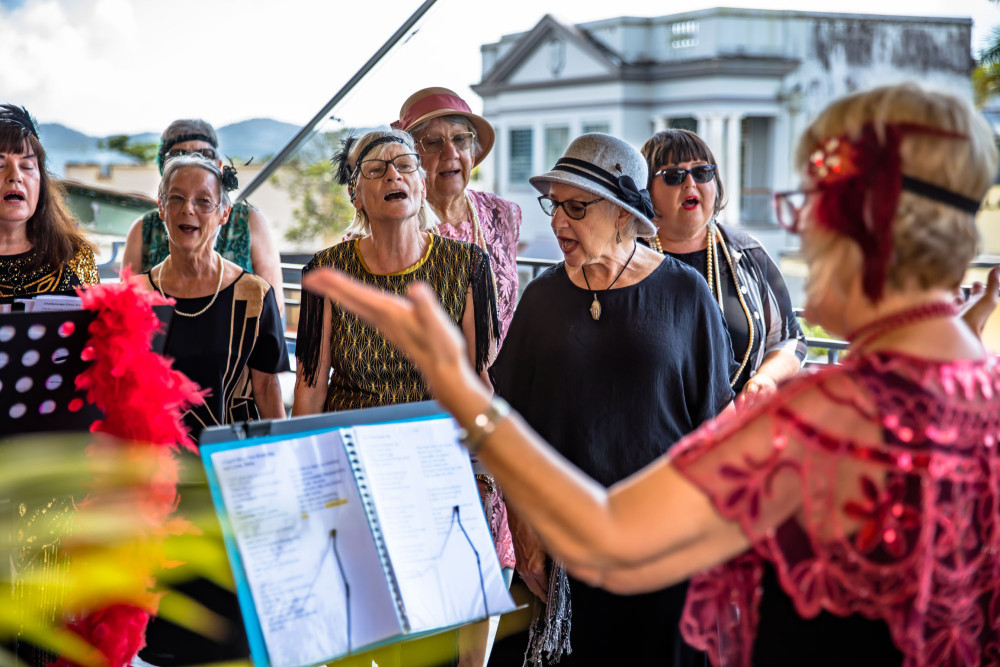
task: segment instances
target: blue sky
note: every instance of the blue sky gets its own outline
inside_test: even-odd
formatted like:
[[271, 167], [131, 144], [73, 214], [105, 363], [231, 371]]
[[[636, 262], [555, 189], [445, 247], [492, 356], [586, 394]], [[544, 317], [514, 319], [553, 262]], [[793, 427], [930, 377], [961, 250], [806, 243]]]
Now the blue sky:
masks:
[[[60, 122], [90, 134], [156, 132], [176, 117], [202, 117], [217, 125], [255, 117], [270, 117], [300, 125], [309, 119], [421, 2], [417, 0], [382, 0], [378, 2], [336, 2], [321, 0], [171, 0], [165, 3], [136, 0], [0, 0], [0, 62], [0, 89], [6, 101], [25, 105], [40, 122]], [[574, 0], [506, 0], [488, 3], [475, 0], [440, 0], [404, 52], [384, 63], [377, 91], [372, 84], [358, 89], [339, 115], [370, 119], [370, 124], [391, 121], [403, 100], [417, 88], [441, 84], [472, 96], [468, 86], [480, 79], [480, 44], [497, 40], [501, 35], [530, 29], [547, 12], [574, 23], [619, 15], [656, 16], [670, 12], [663, 0], [619, 0], [614, 3], [585, 3]], [[992, 27], [1000, 25], [1000, 6], [985, 0], [812, 0], [809, 11], [871, 12], [925, 16], [964, 16], [974, 18], [973, 48], [980, 47]], [[783, 0], [711, 2], [688, 0], [681, 11], [717, 6], [802, 9], [802, 3]]]

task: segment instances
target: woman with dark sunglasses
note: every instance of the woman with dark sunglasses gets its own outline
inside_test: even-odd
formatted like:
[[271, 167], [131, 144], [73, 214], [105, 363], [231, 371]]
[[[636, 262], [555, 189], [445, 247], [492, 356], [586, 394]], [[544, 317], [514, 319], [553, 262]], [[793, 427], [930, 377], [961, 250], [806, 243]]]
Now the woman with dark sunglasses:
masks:
[[[244, 202], [235, 202], [232, 206], [229, 218], [219, 231], [214, 248], [226, 259], [233, 262], [246, 271], [260, 276], [275, 288], [275, 296], [280, 313], [284, 315], [284, 297], [279, 253], [271, 235], [269, 224], [259, 210]], [[198, 119], [181, 119], [173, 122], [162, 132], [157, 163], [162, 176], [166, 160], [182, 155], [197, 154], [213, 162], [221, 169], [223, 157], [218, 148], [219, 142], [215, 129], [206, 121]], [[145, 272], [166, 259], [169, 254], [169, 246], [164, 222], [154, 208], [133, 223], [127, 236], [121, 266], [129, 266], [136, 273]]]
[[805, 337], [795, 316], [785, 283], [777, 267], [757, 240], [740, 230], [726, 228], [716, 222], [716, 218], [725, 205], [725, 195], [716, 160], [706, 143], [695, 133], [680, 128], [658, 132], [641, 148], [649, 168], [649, 188], [655, 213], [653, 220], [659, 231], [650, 241], [650, 246], [693, 267], [706, 279], [726, 322], [737, 367], [729, 381], [740, 398], [736, 405], [748, 408], [748, 403], [773, 393], [777, 384], [798, 372], [806, 354]]
[[686, 640], [709, 652], [714, 665], [906, 666], [917, 667], [997, 665], [1000, 619], [1000, 364], [977, 337], [983, 319], [997, 303], [997, 269], [976, 303], [960, 319], [952, 298], [977, 250], [976, 211], [997, 173], [997, 153], [990, 125], [963, 99], [909, 84], [882, 88], [841, 99], [819, 114], [801, 138], [795, 158], [808, 198], [800, 214], [803, 252], [809, 272], [806, 316], [851, 343], [846, 363], [799, 375], [752, 409], [709, 422], [644, 470], [607, 490], [577, 470], [480, 386], [462, 358], [461, 341], [422, 288], [412, 290], [407, 301], [385, 298], [334, 274], [312, 276], [303, 286], [319, 290], [378, 325], [419, 366], [440, 400], [468, 431], [464, 441], [493, 470], [511, 505], [521, 511], [570, 570], [588, 582], [619, 592], [640, 593], [692, 576], [682, 628]]

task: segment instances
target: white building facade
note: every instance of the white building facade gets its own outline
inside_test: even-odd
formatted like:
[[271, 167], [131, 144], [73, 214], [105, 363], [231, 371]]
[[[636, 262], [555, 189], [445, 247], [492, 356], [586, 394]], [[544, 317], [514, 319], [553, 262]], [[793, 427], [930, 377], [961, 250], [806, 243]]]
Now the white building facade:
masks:
[[747, 226], [776, 256], [786, 241], [774, 224], [770, 204], [772, 192], [793, 188], [798, 182], [790, 161], [797, 137], [818, 111], [843, 94], [882, 84], [914, 80], [971, 98], [971, 19], [884, 16], [717, 8], [651, 18], [622, 17], [571, 26], [547, 15], [528, 32], [505, 36], [498, 42], [481, 46], [482, 80], [472, 88], [484, 99], [484, 114], [497, 130], [497, 142], [479, 174], [482, 186], [520, 204], [524, 212], [523, 241], [550, 237], [549, 220], [540, 210], [527, 177], [550, 169], [572, 138], [588, 131], [602, 131], [621, 137], [639, 148], [655, 131], [673, 126], [691, 129], [703, 136], [715, 154], [729, 199], [719, 221]]

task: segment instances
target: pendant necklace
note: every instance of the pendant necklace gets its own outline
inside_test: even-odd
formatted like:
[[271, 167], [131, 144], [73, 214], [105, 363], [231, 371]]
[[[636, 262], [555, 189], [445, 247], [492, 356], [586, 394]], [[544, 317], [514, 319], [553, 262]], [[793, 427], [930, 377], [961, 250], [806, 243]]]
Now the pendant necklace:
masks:
[[[593, 301], [589, 309], [592, 317], [595, 321], [599, 321], [601, 314], [601, 306], [598, 300], [596, 291], [591, 288], [585, 272], [585, 266], [581, 266], [581, 270], [588, 290], [592, 291], [593, 297]], [[609, 286], [601, 291], [607, 291], [611, 289], [627, 268], [635, 254], [638, 244], [634, 241], [633, 249], [627, 261]]]

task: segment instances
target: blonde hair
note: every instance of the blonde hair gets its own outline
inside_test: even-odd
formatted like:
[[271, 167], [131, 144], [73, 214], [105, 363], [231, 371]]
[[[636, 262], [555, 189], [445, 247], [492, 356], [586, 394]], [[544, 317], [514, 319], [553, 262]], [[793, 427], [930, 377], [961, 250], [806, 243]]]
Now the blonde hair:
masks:
[[[991, 130], [985, 120], [965, 101], [951, 94], [928, 90], [912, 83], [877, 88], [845, 97], [828, 106], [801, 136], [796, 155], [796, 164], [807, 165], [809, 155], [828, 138], [841, 136], [858, 137], [865, 126], [870, 125], [881, 135], [888, 124], [911, 123], [960, 134], [966, 138], [952, 138], [912, 132], [905, 135], [900, 146], [901, 172], [977, 201], [982, 199], [997, 173], [997, 154]], [[904, 190], [900, 194], [898, 206], [892, 223], [893, 253], [887, 260], [886, 284], [899, 290], [914, 283], [923, 289], [938, 287], [952, 289], [958, 286], [977, 250], [978, 240], [973, 214]], [[814, 294], [842, 287], [841, 278], [861, 272], [863, 260], [859, 246], [846, 236], [813, 230], [807, 260], [811, 269], [807, 293]], [[842, 247], [846, 243], [854, 247], [853, 252]]]
[[[351, 172], [355, 174], [354, 187], [356, 191], [362, 187], [362, 183], [365, 179], [357, 175], [358, 160], [367, 146], [377, 139], [384, 137], [393, 137], [400, 140], [408, 151], [419, 154], [415, 146], [413, 137], [408, 133], [402, 130], [392, 129], [370, 131], [357, 140], [351, 148], [348, 158], [348, 165]], [[355, 215], [347, 229], [346, 233], [356, 236], [368, 236], [371, 232], [371, 225], [367, 213], [361, 208], [356, 208]], [[431, 213], [424, 196], [421, 200], [421, 204], [417, 216], [420, 230], [428, 229], [437, 221]], [[396, 146], [400, 144], [392, 140], [373, 148], [371, 153], [365, 156], [366, 159], [381, 159], [388, 151], [391, 146]], [[425, 179], [426, 173], [421, 165], [417, 172], [421, 179]]]

